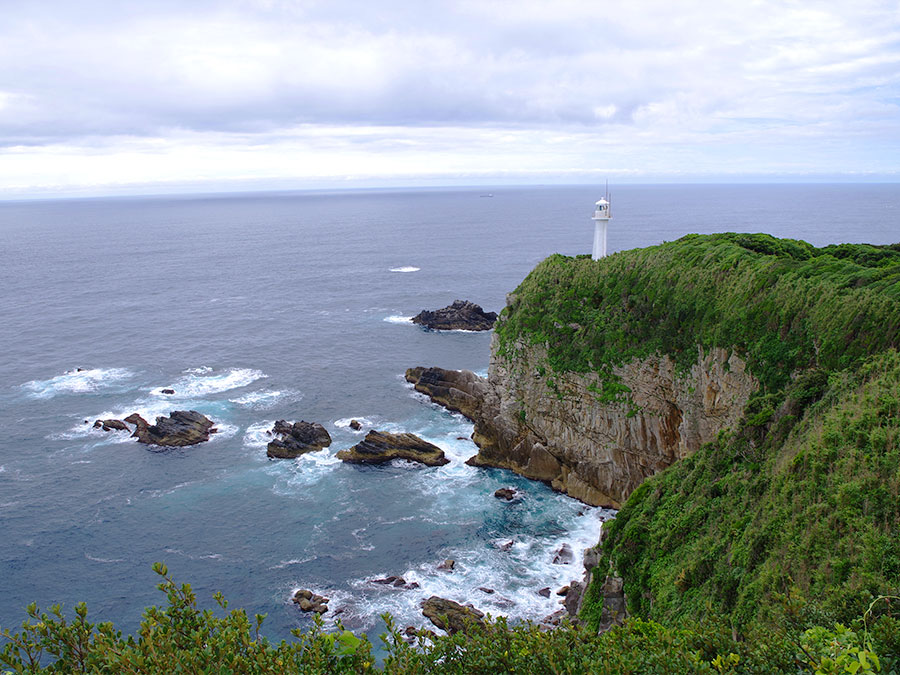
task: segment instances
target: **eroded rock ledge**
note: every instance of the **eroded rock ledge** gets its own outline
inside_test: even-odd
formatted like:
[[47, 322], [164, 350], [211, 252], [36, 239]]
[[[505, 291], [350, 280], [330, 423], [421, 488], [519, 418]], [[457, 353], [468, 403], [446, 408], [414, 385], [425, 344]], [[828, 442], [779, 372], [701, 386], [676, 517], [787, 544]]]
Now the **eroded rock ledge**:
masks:
[[368, 433], [363, 441], [348, 449], [339, 451], [335, 456], [345, 462], [357, 464], [382, 464], [395, 459], [402, 459], [421, 463], [427, 466], [443, 466], [451, 461], [445, 457], [443, 450], [411, 433], [404, 433], [394, 434], [372, 430]]
[[688, 455], [737, 422], [749, 397], [759, 386], [741, 358], [720, 348], [702, 353], [689, 372], [677, 372], [673, 360], [663, 355], [635, 361], [613, 370], [629, 390], [630, 404], [600, 402], [601, 381], [594, 373], [552, 373], [552, 379], [545, 373], [546, 354], [542, 347], [521, 347], [517, 359], [508, 361], [498, 355], [494, 337], [489, 375], [486, 380], [468, 371], [449, 371], [438, 368], [413, 368], [407, 371], [407, 380], [438, 403], [467, 416], [475, 422], [473, 438], [480, 452], [468, 462], [476, 466], [507, 468], [530, 479], [545, 481], [556, 489], [589, 504], [617, 508], [643, 480]]

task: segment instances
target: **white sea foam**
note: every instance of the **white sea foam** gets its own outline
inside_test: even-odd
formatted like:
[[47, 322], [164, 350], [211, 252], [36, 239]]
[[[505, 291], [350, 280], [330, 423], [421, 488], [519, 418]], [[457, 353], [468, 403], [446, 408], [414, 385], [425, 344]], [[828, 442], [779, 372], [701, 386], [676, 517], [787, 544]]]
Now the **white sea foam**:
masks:
[[234, 399], [229, 399], [230, 402], [252, 409], [259, 410], [267, 409], [285, 401], [286, 399], [296, 401], [302, 399], [302, 395], [300, 392], [288, 390], [283, 391], [277, 390], [262, 391], [250, 392]]
[[[333, 424], [335, 428], [344, 429], [355, 434], [365, 434], [370, 430], [376, 428], [382, 418], [365, 416], [355, 416], [342, 418], [334, 421]], [[350, 428], [350, 423], [355, 419], [360, 425], [360, 429], [356, 430]]]
[[[196, 369], [189, 369], [184, 371], [185, 375], [170, 385], [152, 390], [152, 394], [170, 399], [180, 399], [206, 396], [246, 386], [260, 379], [268, 377], [267, 375], [258, 370], [247, 368], [232, 368], [221, 372], [215, 373], [207, 367]], [[161, 389], [173, 389], [175, 394], [163, 394]]]
[[272, 464], [271, 472], [277, 475], [273, 491], [277, 495], [298, 495], [298, 488], [304, 488], [317, 482], [343, 462], [328, 448], [318, 451], [306, 453], [293, 460], [283, 460]]
[[404, 324], [415, 325], [411, 322], [413, 317], [407, 317], [396, 315], [392, 315], [383, 319], [385, 322], [397, 324]]
[[126, 559], [122, 558], [108, 558], [94, 557], [85, 552], [85, 558], [96, 562], [107, 563], [115, 563], [126, 562]]
[[403, 266], [399, 267], [395, 267], [390, 269], [391, 272], [408, 273], [420, 271], [421, 268], [413, 266]]
[[[405, 570], [400, 568], [386, 569], [372, 577], [400, 575], [409, 583], [418, 583], [420, 587], [409, 591], [371, 584], [371, 578], [353, 581], [353, 586], [359, 590], [356, 614], [377, 616], [386, 611], [391, 613], [399, 624], [433, 628], [422, 617], [420, 603], [429, 596], [436, 595], [464, 603], [471, 602], [479, 609], [495, 616], [502, 615], [514, 620], [540, 620], [561, 608], [561, 599], [554, 594], [557, 589], [573, 580], [580, 580], [583, 574], [581, 562], [582, 550], [596, 544], [602, 520], [610, 517], [612, 512], [584, 507], [584, 516], [572, 516], [572, 530], [560, 537], [537, 537], [521, 533], [512, 536], [513, 546], [504, 551], [500, 541], [467, 549], [448, 549], [439, 559]], [[565, 542], [574, 552], [574, 561], [568, 565], [553, 564], [554, 555]], [[436, 568], [443, 558], [453, 558], [456, 562], [452, 573], [441, 572]], [[546, 586], [552, 590], [549, 599], [539, 595], [538, 591]], [[483, 592], [481, 588], [492, 589], [494, 593]]]
[[276, 565], [269, 567], [269, 569], [283, 569], [293, 565], [301, 564], [315, 560], [319, 557], [317, 556], [310, 556], [310, 557], [299, 559], [292, 559], [280, 561], [280, 563]]
[[130, 370], [123, 368], [92, 368], [94, 369], [73, 370], [46, 380], [34, 380], [24, 383], [22, 386], [31, 398], [42, 399], [52, 398], [59, 394], [87, 394], [101, 391], [112, 386], [119, 385], [135, 375]]
[[218, 553], [202, 554], [191, 554], [179, 549], [167, 548], [166, 547], [165, 552], [183, 556], [191, 560], [218, 560], [223, 558], [223, 555]]
[[243, 442], [243, 446], [253, 449], [264, 449], [273, 438], [272, 434], [267, 433], [274, 427], [275, 420], [265, 420], [249, 425], [245, 431]]

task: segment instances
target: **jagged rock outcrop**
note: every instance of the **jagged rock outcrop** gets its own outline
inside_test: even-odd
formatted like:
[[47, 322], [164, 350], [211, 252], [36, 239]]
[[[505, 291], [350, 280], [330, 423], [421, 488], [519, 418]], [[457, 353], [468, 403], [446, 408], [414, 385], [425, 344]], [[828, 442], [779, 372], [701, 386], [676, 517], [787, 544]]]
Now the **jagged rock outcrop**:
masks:
[[406, 380], [414, 385], [415, 390], [428, 396], [435, 402], [474, 421], [477, 416], [483, 398], [487, 391], [487, 383], [484, 379], [467, 370], [448, 370], [437, 367], [416, 367], [407, 369], [405, 376]]
[[267, 456], [271, 458], [286, 459], [292, 459], [309, 452], [317, 451], [329, 446], [332, 440], [327, 430], [320, 424], [303, 421], [291, 423], [279, 419], [275, 424], [271, 433], [280, 437], [274, 439], [267, 444]]
[[132, 424], [136, 427], [132, 435], [140, 442], [146, 444], [170, 447], [182, 447], [198, 444], [209, 440], [210, 434], [215, 433], [214, 422], [197, 411], [173, 411], [168, 417], [158, 416], [155, 424], [151, 425], [143, 418], [135, 412], [123, 421]]
[[423, 602], [423, 615], [439, 628], [453, 634], [465, 630], [468, 624], [475, 623], [483, 623], [484, 613], [470, 606], [465, 606], [450, 600], [436, 596], [432, 596]]
[[410, 368], [406, 378], [434, 401], [466, 415], [476, 423], [473, 438], [480, 452], [468, 462], [476, 466], [507, 468], [526, 477], [547, 482], [556, 489], [589, 504], [617, 508], [644, 479], [688, 455], [737, 422], [750, 396], [760, 386], [741, 358], [720, 348], [701, 353], [696, 364], [688, 372], [679, 372], [668, 356], [655, 356], [612, 369], [629, 391], [630, 403], [598, 401], [603, 382], [595, 373], [552, 373], [552, 383], [546, 372], [546, 351], [540, 346], [521, 346], [514, 361], [499, 355], [495, 336], [487, 381], [468, 371], [448, 371], [438, 368]]
[[493, 312], [486, 312], [478, 305], [468, 301], [455, 300], [452, 304], [447, 307], [434, 311], [424, 310], [411, 319], [413, 323], [435, 330], [458, 330], [481, 331], [490, 330], [497, 318], [497, 314]]
[[396, 459], [403, 459], [422, 463], [428, 466], [440, 466], [450, 463], [440, 448], [410, 433], [391, 434], [373, 430], [368, 432], [364, 440], [358, 444], [348, 449], [339, 451], [336, 456], [346, 462], [360, 464], [380, 464]]

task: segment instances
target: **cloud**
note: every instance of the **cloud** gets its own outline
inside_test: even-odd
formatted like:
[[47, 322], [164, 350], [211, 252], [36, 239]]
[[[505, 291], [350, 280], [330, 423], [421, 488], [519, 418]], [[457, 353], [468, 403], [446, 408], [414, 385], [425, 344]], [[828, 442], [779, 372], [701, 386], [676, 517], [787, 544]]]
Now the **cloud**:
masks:
[[[600, 165], [644, 172], [681, 170], [680, 161], [715, 169], [727, 147], [757, 170], [781, 170], [784, 152], [811, 169], [874, 168], [896, 172], [900, 146], [900, 19], [894, 3], [864, 0], [852, 3], [729, 2], [638, 0], [615, 7], [580, 0], [448, 1], [435, 3], [259, 0], [204, 2], [109, 3], [87, 0], [81, 3], [41, 2], [6, 6], [0, 32], [0, 149], [0, 177], [20, 175], [39, 185], [75, 179], [46, 167], [84, 154], [84, 165], [98, 168], [90, 180], [112, 180], [103, 162], [139, 162], [124, 172], [148, 180], [185, 171], [166, 162], [185, 161], [199, 175], [241, 175], [241, 164], [281, 176], [297, 165], [276, 160], [280, 153], [322, 167], [336, 162], [390, 175], [426, 169], [448, 152], [446, 165], [474, 171], [535, 167], [545, 171], [591, 170]], [[822, 154], [817, 143], [843, 148], [848, 155]], [[510, 137], [523, 144], [510, 154]]]

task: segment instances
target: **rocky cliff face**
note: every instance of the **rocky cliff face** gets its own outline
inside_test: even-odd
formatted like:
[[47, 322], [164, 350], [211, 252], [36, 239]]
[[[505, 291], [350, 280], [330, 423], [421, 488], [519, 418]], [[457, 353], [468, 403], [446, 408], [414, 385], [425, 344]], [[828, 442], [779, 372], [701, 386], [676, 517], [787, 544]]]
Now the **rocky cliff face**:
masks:
[[[546, 354], [541, 347], [522, 347], [513, 361], [499, 357], [495, 342], [487, 381], [474, 375], [438, 369], [410, 369], [406, 378], [439, 403], [466, 401], [467, 406], [456, 405], [476, 423], [473, 438], [481, 451], [469, 461], [473, 465], [506, 468], [529, 478], [548, 482], [556, 489], [589, 504], [618, 507], [643, 480], [689, 454], [737, 422], [750, 395], [759, 387], [758, 382], [746, 369], [743, 359], [718, 348], [702, 354], [689, 372], [677, 372], [673, 361], [665, 355], [635, 361], [613, 370], [629, 390], [630, 403], [604, 403], [599, 400], [602, 383], [597, 374], [545, 373]], [[470, 404], [477, 397], [479, 405]]]

